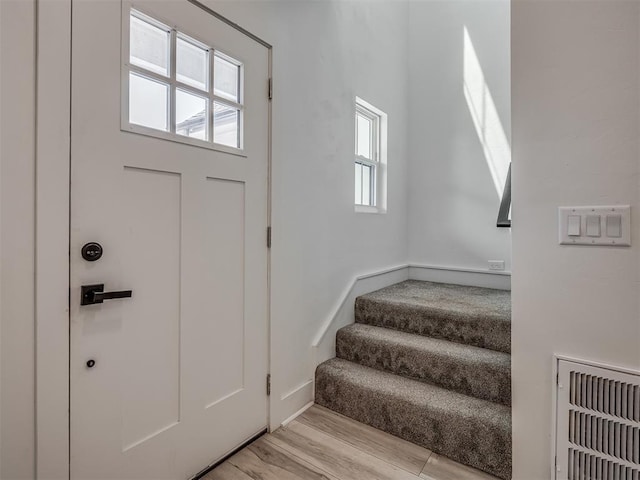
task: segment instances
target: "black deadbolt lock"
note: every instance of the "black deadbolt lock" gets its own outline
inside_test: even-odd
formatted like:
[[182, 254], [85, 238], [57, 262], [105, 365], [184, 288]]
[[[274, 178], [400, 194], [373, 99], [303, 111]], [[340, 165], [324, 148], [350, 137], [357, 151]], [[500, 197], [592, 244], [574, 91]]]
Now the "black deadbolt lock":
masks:
[[88, 368], [93, 368], [95, 365], [95, 360], [91, 359], [87, 361], [86, 364]]
[[95, 242], [89, 242], [83, 246], [81, 252], [83, 259], [91, 262], [96, 261], [101, 258], [103, 252], [103, 248], [99, 243]]

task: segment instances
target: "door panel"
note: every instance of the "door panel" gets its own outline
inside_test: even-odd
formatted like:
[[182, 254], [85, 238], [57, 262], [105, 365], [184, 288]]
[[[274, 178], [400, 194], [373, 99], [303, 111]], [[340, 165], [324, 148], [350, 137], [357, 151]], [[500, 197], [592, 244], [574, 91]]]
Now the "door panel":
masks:
[[[265, 386], [268, 356], [267, 255], [266, 251], [268, 143], [268, 49], [184, 0], [151, 1], [124, 3], [115, 0], [73, 1], [72, 61], [71, 243], [71, 366], [71, 479], [187, 479], [267, 426], [267, 401]], [[122, 41], [121, 30], [127, 32], [131, 7], [243, 62], [243, 149], [205, 148], [127, 131], [126, 124], [128, 40]], [[132, 297], [80, 307], [82, 285], [104, 284], [105, 291], [133, 290]], [[81, 246], [92, 241], [102, 244], [105, 253], [98, 261], [89, 262], [80, 257]], [[96, 361], [90, 369], [87, 360]]]
[[[123, 171], [123, 196], [126, 202], [126, 215], [122, 218], [124, 243], [132, 248], [123, 249], [124, 265], [128, 265], [127, 288], [135, 288], [135, 301], [122, 304], [121, 349], [118, 356], [124, 361], [120, 388], [122, 397], [122, 445], [125, 451], [158, 432], [162, 431], [179, 422], [180, 367], [180, 288], [181, 178], [178, 174], [127, 167]], [[152, 340], [143, 343], [145, 338]]]
[[[210, 339], [210, 346], [203, 351], [203, 367], [211, 369], [223, 364], [228, 367], [219, 372], [218, 381], [207, 385], [205, 391], [205, 407], [210, 408], [244, 388], [244, 356], [245, 332], [243, 287], [245, 279], [243, 270], [233, 267], [244, 263], [245, 183], [233, 180], [207, 178], [206, 203], [211, 206], [205, 226], [205, 245], [217, 246], [214, 250], [209, 249], [203, 282], [208, 300], [207, 311], [212, 321], [203, 326], [206, 337]], [[214, 272], [227, 271], [231, 274], [223, 278]], [[216, 311], [214, 305], [225, 305], [225, 311]], [[223, 337], [216, 334], [222, 331], [227, 332]], [[224, 230], [218, 227], [225, 224]]]

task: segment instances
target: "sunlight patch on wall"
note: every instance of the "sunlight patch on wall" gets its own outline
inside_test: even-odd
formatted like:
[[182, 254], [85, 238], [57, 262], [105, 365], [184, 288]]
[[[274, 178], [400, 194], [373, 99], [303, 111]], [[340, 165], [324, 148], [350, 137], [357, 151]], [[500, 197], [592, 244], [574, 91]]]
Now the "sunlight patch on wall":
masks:
[[480, 141], [483, 147], [485, 158], [493, 179], [498, 197], [501, 198], [505, 184], [511, 159], [511, 148], [500, 119], [493, 98], [485, 80], [484, 74], [466, 26], [464, 26], [464, 95]]

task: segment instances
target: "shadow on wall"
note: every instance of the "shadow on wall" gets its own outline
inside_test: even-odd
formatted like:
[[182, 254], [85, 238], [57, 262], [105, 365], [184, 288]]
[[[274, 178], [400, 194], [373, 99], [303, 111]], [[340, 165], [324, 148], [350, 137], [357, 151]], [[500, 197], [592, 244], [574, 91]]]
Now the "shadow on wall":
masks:
[[484, 74], [466, 25], [463, 29], [464, 41], [464, 54], [463, 81], [464, 95], [479, 139], [483, 147], [484, 155], [494, 183], [498, 198], [501, 199], [511, 160], [511, 148], [498, 113], [490, 90], [485, 80]]

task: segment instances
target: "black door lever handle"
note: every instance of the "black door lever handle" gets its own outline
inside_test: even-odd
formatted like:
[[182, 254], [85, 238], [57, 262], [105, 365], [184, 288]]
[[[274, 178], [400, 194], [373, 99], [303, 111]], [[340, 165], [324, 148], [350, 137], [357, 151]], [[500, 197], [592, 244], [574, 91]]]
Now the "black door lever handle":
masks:
[[104, 284], [97, 284], [93, 285], [83, 285], [81, 288], [81, 305], [83, 306], [103, 303], [104, 300], [127, 298], [132, 297], [132, 290], [128, 290], [109, 292], [104, 292]]

